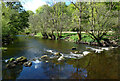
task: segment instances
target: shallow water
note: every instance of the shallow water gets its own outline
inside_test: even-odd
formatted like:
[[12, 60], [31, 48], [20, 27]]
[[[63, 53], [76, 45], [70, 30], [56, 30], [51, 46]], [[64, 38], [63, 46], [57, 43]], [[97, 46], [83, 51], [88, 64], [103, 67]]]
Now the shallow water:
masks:
[[8, 48], [8, 50], [7, 51], [2, 53], [3, 59], [3, 79], [117, 79], [118, 77], [118, 56], [120, 53], [120, 48], [112, 49], [108, 51], [105, 51], [99, 54], [96, 54], [93, 52], [79, 59], [74, 59], [70, 58], [60, 62], [55, 59], [50, 60], [46, 61], [42, 61], [36, 60], [37, 61], [32, 61], [32, 66], [30, 67], [25, 67], [21, 65], [17, 66], [17, 67], [12, 69], [8, 69], [5, 67], [6, 63], [5, 62], [6, 60], [11, 58], [12, 57], [16, 58], [22, 56], [24, 56], [31, 60], [34, 58], [36, 58], [36, 59], [42, 56], [43, 55], [48, 54], [46, 55], [51, 55], [51, 51], [55, 52], [59, 52], [65, 55], [70, 56], [72, 50], [71, 49], [73, 46], [79, 48], [76, 50], [82, 51], [86, 51], [86, 47], [89, 45], [71, 43], [71, 42], [52, 40], [48, 40], [32, 37], [23, 36], [19, 36], [18, 39], [15, 40], [13, 44], [7, 46]]

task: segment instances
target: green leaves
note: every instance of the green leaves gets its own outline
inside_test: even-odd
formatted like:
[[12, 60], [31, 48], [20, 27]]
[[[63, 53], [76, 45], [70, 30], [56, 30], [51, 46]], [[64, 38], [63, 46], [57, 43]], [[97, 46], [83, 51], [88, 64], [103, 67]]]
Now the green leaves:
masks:
[[15, 35], [19, 33], [19, 31], [23, 31], [24, 28], [28, 27], [28, 19], [29, 13], [26, 12], [22, 7], [21, 3], [19, 2], [5, 2], [7, 3], [3, 2], [2, 3], [2, 34], [3, 38], [11, 35], [11, 36]]

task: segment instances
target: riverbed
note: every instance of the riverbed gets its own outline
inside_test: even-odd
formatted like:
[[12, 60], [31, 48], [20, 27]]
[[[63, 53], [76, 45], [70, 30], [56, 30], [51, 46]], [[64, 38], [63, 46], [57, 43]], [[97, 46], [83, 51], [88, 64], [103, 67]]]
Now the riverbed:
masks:
[[[71, 49], [72, 47], [76, 47], [78, 51], [86, 51], [86, 47], [90, 47], [89, 45], [81, 44], [76, 44], [71, 42], [67, 42], [62, 40], [52, 40], [42, 39], [38, 37], [19, 36], [18, 37], [15, 41], [14, 39], [14, 43], [7, 46], [7, 51], [3, 52], [2, 55], [3, 60], [2, 63], [3, 69], [2, 71], [3, 79], [118, 79], [118, 56], [120, 53], [120, 48], [110, 49], [112, 50], [102, 52], [102, 53], [97, 54], [93, 52], [83, 57], [78, 59], [70, 58], [60, 62], [54, 59], [51, 61], [43, 61], [37, 60], [33, 61], [33, 59], [37, 59], [43, 55], [47, 54], [48, 55], [52, 54], [48, 52], [48, 50], [52, 50], [54, 52], [59, 52], [63, 54], [67, 55], [71, 54]], [[30, 67], [26, 67], [22, 65], [20, 65], [14, 68], [10, 69], [6, 68], [6, 60], [7, 60], [11, 58], [16, 58], [21, 56], [25, 56], [28, 59], [32, 61], [32, 66]]]

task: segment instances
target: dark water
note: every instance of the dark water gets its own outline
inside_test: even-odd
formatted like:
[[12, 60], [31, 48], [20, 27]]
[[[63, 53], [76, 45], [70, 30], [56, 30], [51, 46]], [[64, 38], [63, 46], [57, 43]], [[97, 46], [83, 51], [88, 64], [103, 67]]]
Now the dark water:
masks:
[[74, 46], [78, 48], [78, 50], [83, 51], [84, 51], [87, 46], [87, 45], [80, 44], [78, 45], [70, 42], [60, 41], [47, 40], [38, 38], [21, 36], [12, 44], [8, 46], [8, 48], [7, 52], [3, 52], [2, 57], [3, 55], [3, 71], [2, 76], [3, 74], [3, 79], [118, 79], [118, 56], [120, 53], [119, 48], [110, 50], [111, 51], [104, 51], [103, 53], [99, 54], [92, 53], [80, 59], [68, 59], [64, 61], [60, 62], [53, 60], [49, 62], [41, 61], [32, 61], [32, 66], [30, 67], [25, 67], [21, 65], [20, 65], [15, 68], [11, 69], [8, 69], [4, 66], [6, 65], [5, 61], [6, 59], [10, 59], [12, 57], [16, 58], [20, 56], [24, 56], [31, 60], [34, 58], [38, 58], [47, 53], [46, 50], [52, 50], [60, 52], [64, 54], [70, 54], [71, 50], [72, 47]]

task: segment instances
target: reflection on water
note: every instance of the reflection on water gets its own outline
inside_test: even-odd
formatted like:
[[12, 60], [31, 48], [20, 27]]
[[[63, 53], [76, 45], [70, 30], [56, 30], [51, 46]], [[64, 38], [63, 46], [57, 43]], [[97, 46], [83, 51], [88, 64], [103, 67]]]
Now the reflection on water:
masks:
[[[64, 61], [60, 62], [55, 59], [53, 60], [43, 61], [39, 61], [38, 58], [45, 54], [50, 55], [52, 51], [53, 52], [60, 52], [66, 55], [66, 56], [70, 56], [71, 54], [71, 48], [74, 46], [78, 48], [77, 50], [81, 51], [85, 50], [86, 46], [87, 45], [79, 45], [69, 42], [61, 41], [45, 40], [37, 38], [26, 37], [22, 37], [16, 40], [15, 40], [14, 44], [8, 46], [8, 50], [7, 52], [3, 52], [3, 79], [117, 79], [118, 77], [118, 63], [117, 58], [120, 53], [120, 48], [109, 50], [111, 51], [105, 51], [99, 54], [92, 53], [82, 58], [78, 59], [67, 59]], [[18, 66], [15, 68], [11, 69], [7, 69], [5, 66], [6, 62], [5, 64], [6, 59], [8, 59], [12, 57], [16, 58], [20, 56], [24, 56], [31, 60], [34, 58], [38, 59], [36, 61], [32, 61], [32, 66], [30, 67]]]
[[87, 76], [87, 70], [82, 68], [80, 68], [78, 69], [77, 67], [76, 72], [72, 73], [71, 78], [74, 79], [85, 79]]
[[3, 68], [2, 71], [3, 69], [3, 73], [2, 76], [3, 74], [3, 79], [14, 79], [18, 78], [23, 69], [23, 66], [20, 65], [12, 69]]

